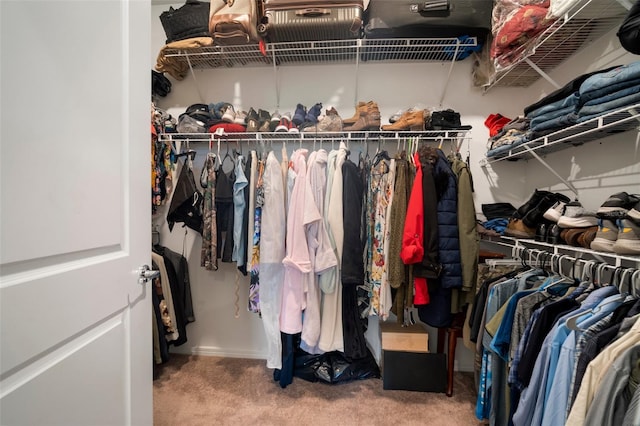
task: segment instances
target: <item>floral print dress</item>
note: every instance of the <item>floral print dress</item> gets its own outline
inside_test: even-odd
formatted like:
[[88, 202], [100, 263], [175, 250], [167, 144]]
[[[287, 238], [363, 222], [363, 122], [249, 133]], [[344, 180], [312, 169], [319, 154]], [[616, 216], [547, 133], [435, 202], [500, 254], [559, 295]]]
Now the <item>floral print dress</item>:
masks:
[[254, 222], [254, 231], [251, 237], [252, 249], [252, 253], [250, 261], [250, 282], [248, 304], [248, 311], [256, 313], [260, 313], [259, 295], [259, 274], [260, 252], [260, 236], [262, 208], [264, 204], [264, 189], [263, 185], [264, 165], [264, 161], [260, 160], [258, 164], [258, 174], [255, 192], [255, 211], [253, 220]]
[[216, 172], [215, 168], [216, 158], [216, 154], [208, 153], [204, 166], [206, 170], [206, 187], [204, 191], [203, 218], [203, 229], [201, 259], [201, 266], [208, 270], [218, 270], [217, 255], [217, 235], [215, 198], [216, 178]]

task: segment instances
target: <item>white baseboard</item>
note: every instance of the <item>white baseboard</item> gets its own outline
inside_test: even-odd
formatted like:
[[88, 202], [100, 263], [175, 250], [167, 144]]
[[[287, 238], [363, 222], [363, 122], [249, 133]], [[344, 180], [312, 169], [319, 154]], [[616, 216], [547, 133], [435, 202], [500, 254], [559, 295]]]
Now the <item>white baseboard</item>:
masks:
[[185, 348], [181, 347], [177, 348], [172, 348], [172, 352], [184, 354], [207, 356], [253, 359], [267, 359], [267, 353], [260, 351], [253, 351], [249, 350], [245, 351], [230, 351], [224, 348], [209, 346], [193, 346], [195, 347]]

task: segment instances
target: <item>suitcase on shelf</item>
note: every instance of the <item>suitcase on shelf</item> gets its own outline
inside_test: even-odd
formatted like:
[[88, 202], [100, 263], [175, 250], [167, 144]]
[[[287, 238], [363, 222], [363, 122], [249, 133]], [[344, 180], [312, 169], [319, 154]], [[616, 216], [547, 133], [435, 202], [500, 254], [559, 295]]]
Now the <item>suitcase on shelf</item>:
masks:
[[363, 20], [363, 0], [262, 0], [262, 6], [263, 10], [261, 22], [258, 26], [258, 33], [272, 42], [299, 41], [314, 41], [352, 39], [361, 37]]
[[491, 28], [491, 21], [493, 2], [484, 0], [370, 0], [366, 13], [364, 32], [366, 38], [450, 38], [464, 36], [477, 37], [480, 41], [484, 41]]

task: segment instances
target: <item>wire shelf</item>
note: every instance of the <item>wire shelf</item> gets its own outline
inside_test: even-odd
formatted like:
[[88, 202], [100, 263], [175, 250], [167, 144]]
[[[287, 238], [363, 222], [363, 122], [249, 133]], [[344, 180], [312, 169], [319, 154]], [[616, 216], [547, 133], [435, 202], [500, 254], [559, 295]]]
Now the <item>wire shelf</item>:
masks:
[[345, 140], [351, 142], [370, 142], [374, 143], [395, 142], [413, 138], [422, 141], [440, 142], [449, 141], [457, 141], [459, 145], [466, 140], [470, 140], [469, 129], [459, 130], [408, 131], [377, 131], [343, 132], [262, 132], [230, 133], [221, 134], [211, 133], [163, 133], [159, 134], [159, 140], [168, 141], [208, 142], [227, 141], [253, 143], [294, 142], [298, 143], [319, 141], [323, 142], [340, 141]]
[[618, 133], [640, 129], [640, 104], [635, 104], [566, 128], [515, 147], [508, 151], [504, 155], [496, 157], [490, 157], [483, 160], [483, 165], [508, 160], [512, 161], [533, 158], [532, 151], [539, 155], [544, 155], [600, 139]]
[[628, 11], [618, 0], [588, 0], [579, 3], [561, 18], [557, 20], [548, 28], [540, 34], [519, 48], [509, 52], [509, 57], [518, 59], [507, 59], [505, 55], [496, 59], [498, 63], [512, 63], [501, 70], [496, 71], [491, 84], [485, 87], [485, 92], [495, 86], [504, 87], [522, 87], [529, 86], [540, 78], [540, 73], [530, 66], [526, 60], [530, 61], [544, 72], [550, 71], [579, 50], [621, 24]]
[[241, 66], [261, 66], [291, 64], [337, 63], [363, 61], [413, 62], [420, 61], [437, 61], [444, 62], [461, 60], [468, 56], [468, 51], [478, 46], [478, 38], [471, 37], [461, 40], [454, 38], [385, 39], [362, 39], [266, 43], [262, 51], [259, 44], [228, 46], [213, 46], [190, 49], [166, 49], [164, 53], [166, 57], [198, 69]]

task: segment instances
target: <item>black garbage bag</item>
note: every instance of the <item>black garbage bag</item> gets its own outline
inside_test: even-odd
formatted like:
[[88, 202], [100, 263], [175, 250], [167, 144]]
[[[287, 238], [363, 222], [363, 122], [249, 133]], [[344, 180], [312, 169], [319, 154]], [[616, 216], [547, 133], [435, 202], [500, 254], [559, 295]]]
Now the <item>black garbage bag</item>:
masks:
[[373, 356], [368, 348], [366, 356], [362, 358], [349, 360], [345, 357], [344, 353], [335, 351], [318, 355], [310, 354], [298, 348], [295, 353], [294, 376], [312, 382], [317, 382], [319, 381], [331, 384], [335, 384], [344, 383], [349, 381], [376, 378], [381, 377], [379, 368]]

